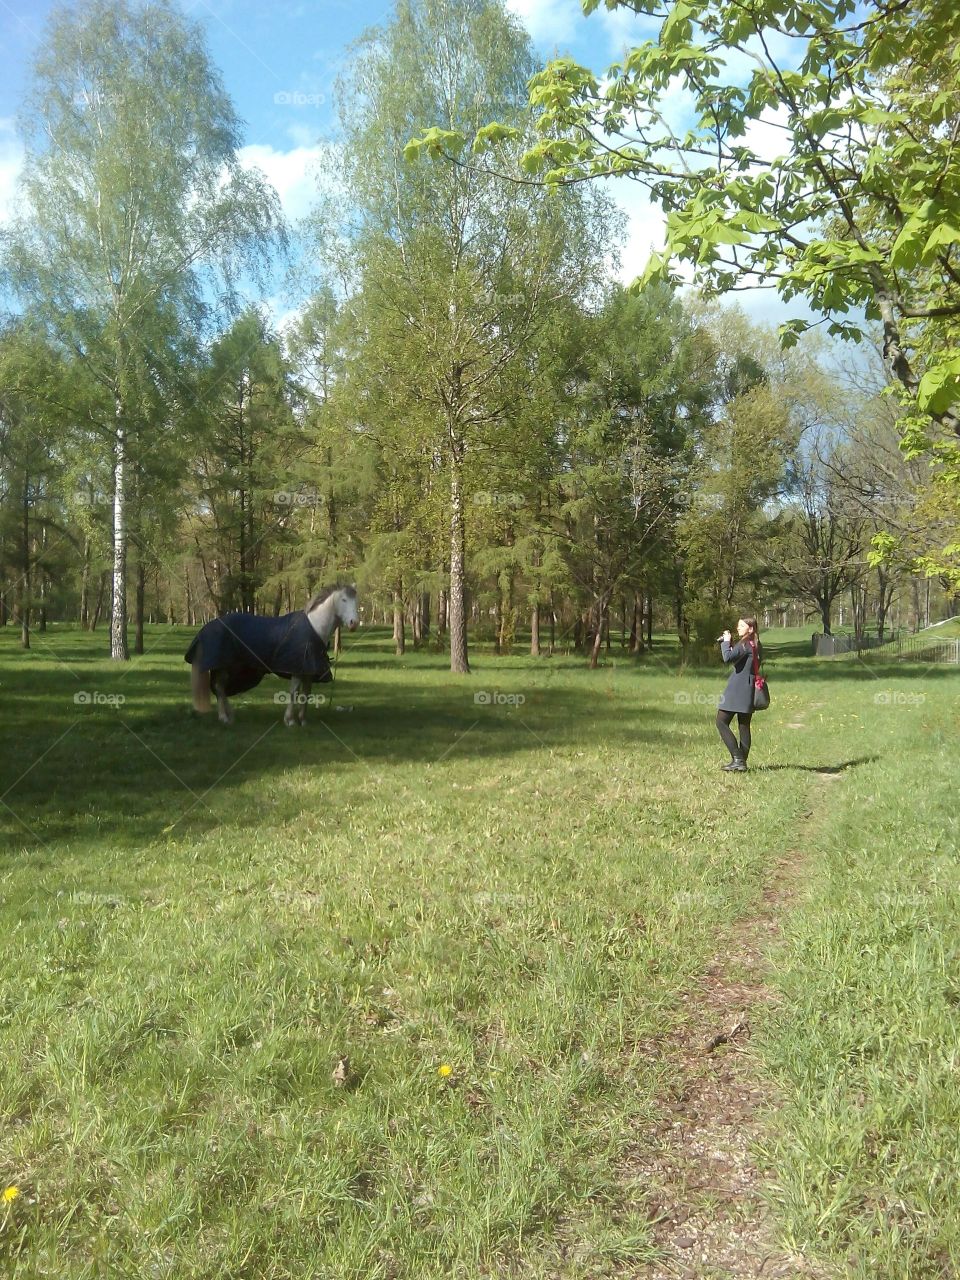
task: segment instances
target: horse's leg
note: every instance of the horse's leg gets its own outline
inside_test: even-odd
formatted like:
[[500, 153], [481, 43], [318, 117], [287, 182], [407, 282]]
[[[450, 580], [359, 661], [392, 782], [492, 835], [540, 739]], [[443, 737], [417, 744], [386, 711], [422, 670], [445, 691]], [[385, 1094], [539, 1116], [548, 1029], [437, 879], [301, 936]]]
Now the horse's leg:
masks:
[[300, 725], [305, 727], [306, 717], [306, 712], [311, 686], [311, 681], [309, 677], [301, 677], [301, 698], [299, 714]]
[[301, 677], [295, 675], [291, 677], [290, 690], [287, 707], [284, 716], [284, 722], [287, 727], [291, 727], [296, 723], [297, 711], [297, 707], [301, 682]]
[[226, 696], [220, 672], [213, 672], [211, 679], [211, 686], [217, 697], [219, 721], [225, 724], [233, 724], [234, 715]]

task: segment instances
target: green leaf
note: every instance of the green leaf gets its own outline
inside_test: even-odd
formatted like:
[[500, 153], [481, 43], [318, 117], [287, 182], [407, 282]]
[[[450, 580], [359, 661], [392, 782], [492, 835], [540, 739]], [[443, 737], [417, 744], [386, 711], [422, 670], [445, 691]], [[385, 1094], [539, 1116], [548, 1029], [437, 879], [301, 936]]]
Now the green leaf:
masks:
[[918, 406], [925, 412], [933, 414], [945, 412], [955, 404], [960, 396], [960, 356], [955, 356], [927, 370], [921, 379], [917, 396]]
[[893, 244], [890, 254], [890, 261], [893, 266], [905, 268], [915, 266], [919, 261], [921, 250], [926, 241], [927, 235], [928, 220], [918, 214], [914, 214], [906, 222]]
[[960, 243], [960, 228], [945, 222], [934, 229], [923, 248], [922, 259], [927, 260], [934, 255], [937, 249], [942, 249], [956, 243]]
[[800, 319], [793, 319], [778, 326], [778, 337], [781, 347], [786, 350], [796, 346], [801, 335], [811, 327], [810, 322]]
[[493, 122], [482, 127], [477, 131], [472, 146], [473, 152], [478, 154], [485, 150], [504, 143], [518, 140], [522, 136], [516, 128]]
[[677, 0], [661, 29], [660, 38], [661, 47], [669, 47], [674, 41], [688, 40], [692, 32], [692, 24], [690, 20], [694, 8], [685, 0]]

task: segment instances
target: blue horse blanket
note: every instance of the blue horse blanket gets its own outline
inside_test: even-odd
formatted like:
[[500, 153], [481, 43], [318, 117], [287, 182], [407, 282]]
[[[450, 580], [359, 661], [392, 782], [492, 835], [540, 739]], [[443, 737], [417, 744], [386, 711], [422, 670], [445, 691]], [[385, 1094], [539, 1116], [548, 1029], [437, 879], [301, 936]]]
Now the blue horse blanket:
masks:
[[204, 625], [194, 638], [185, 655], [185, 661], [199, 664], [201, 671], [219, 671], [226, 696], [243, 693], [257, 686], [268, 673], [287, 678], [302, 676], [318, 682], [331, 682], [332, 674], [327, 648], [310, 623], [306, 613], [302, 610], [275, 618], [236, 612], [225, 615]]

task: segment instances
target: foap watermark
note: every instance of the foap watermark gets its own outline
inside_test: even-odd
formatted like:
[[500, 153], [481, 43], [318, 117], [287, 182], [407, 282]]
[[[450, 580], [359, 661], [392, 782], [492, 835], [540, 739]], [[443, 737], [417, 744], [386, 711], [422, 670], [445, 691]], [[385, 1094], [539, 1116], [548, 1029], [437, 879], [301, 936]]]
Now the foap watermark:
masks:
[[274, 93], [273, 100], [274, 104], [280, 106], [287, 106], [317, 108], [323, 105], [327, 99], [323, 92], [306, 92], [299, 90], [285, 90]]
[[884, 690], [875, 694], [873, 698], [874, 705], [902, 707], [924, 705], [927, 696], [923, 693]]
[[330, 700], [326, 695], [312, 693], [308, 694], [300, 693], [291, 694], [285, 690], [274, 694], [273, 700], [275, 704], [286, 706], [292, 705], [318, 707], [326, 705]]
[[524, 694], [511, 694], [503, 693], [497, 690], [493, 691], [480, 690], [474, 693], [474, 703], [478, 705], [490, 705], [521, 706], [527, 701]]
[[681, 691], [674, 694], [674, 705], [703, 705], [718, 708], [722, 697], [722, 693], [710, 693]]
[[74, 704], [80, 706], [106, 706], [119, 707], [125, 704], [126, 698], [121, 694], [109, 694], [94, 690], [95, 691], [79, 691], [72, 696]]
[[480, 491], [473, 495], [473, 505], [506, 508], [518, 508], [524, 505], [525, 500], [522, 494], [516, 492], [494, 491]]
[[530, 296], [521, 291], [513, 292], [497, 292], [493, 294], [493, 299], [494, 303], [503, 309], [513, 307], [528, 308], [530, 305]]
[[308, 508], [321, 506], [323, 502], [323, 496], [315, 491], [305, 490], [307, 491], [278, 491], [273, 494], [274, 505], [285, 507], [301, 507]]
[[74, 106], [85, 108], [122, 105], [125, 100], [125, 95], [113, 92], [107, 92], [98, 89], [90, 90], [83, 89], [76, 92], [73, 97]]
[[128, 900], [117, 894], [109, 894], [92, 891], [76, 890], [68, 893], [61, 890], [56, 895], [58, 899], [65, 899], [75, 904], [116, 908], [124, 904]]
[[73, 495], [74, 504], [78, 506], [112, 506], [114, 502], [114, 498], [112, 494], [106, 494], [87, 490], [83, 491], [78, 490]]

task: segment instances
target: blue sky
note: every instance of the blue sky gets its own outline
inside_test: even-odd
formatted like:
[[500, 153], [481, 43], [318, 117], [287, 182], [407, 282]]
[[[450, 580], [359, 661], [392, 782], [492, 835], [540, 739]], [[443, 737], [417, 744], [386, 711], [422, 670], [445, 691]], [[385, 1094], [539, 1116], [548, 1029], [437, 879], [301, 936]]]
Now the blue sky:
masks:
[[[276, 186], [287, 214], [294, 219], [307, 211], [315, 188], [311, 173], [319, 138], [333, 131], [332, 97], [335, 78], [349, 56], [349, 45], [367, 28], [389, 20], [393, 0], [282, 0], [269, 4], [240, 0], [180, 0], [182, 9], [205, 28], [210, 53], [246, 126], [244, 158], [262, 169]], [[599, 11], [585, 19], [578, 0], [507, 0], [508, 7], [523, 21], [542, 57], [568, 52], [600, 74], [632, 44], [653, 34], [650, 24], [625, 10]], [[53, 5], [47, 0], [0, 0], [0, 220], [10, 206], [21, 156], [13, 120], [28, 86], [30, 63]], [[621, 277], [628, 280], [643, 269], [649, 251], [661, 244], [662, 215], [650, 207], [642, 188], [625, 180], [607, 186], [628, 215], [628, 239], [622, 249]], [[737, 294], [740, 305], [758, 319], [780, 321], [786, 314], [771, 291]]]

